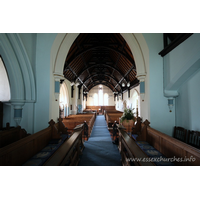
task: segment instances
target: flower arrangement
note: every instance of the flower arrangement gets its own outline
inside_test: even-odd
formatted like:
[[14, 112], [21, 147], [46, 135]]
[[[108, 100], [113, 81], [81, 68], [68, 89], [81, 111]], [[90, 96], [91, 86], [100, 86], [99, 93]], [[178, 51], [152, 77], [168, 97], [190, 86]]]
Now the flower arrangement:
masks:
[[121, 118], [121, 122], [125, 121], [124, 120], [128, 121], [129, 120], [133, 120], [135, 123], [135, 115], [134, 117], [135, 113], [133, 112], [134, 108], [133, 109], [129, 108], [125, 108], [124, 111], [124, 112]]

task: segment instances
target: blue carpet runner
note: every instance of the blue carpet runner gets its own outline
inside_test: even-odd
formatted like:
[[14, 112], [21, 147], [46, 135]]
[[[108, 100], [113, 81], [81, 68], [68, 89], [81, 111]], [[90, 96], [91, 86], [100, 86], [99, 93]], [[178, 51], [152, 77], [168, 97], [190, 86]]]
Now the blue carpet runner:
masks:
[[105, 120], [104, 115], [98, 115], [96, 118], [92, 132], [90, 137], [89, 140], [84, 142], [85, 150], [84, 148], [83, 153], [80, 159], [79, 166], [121, 166], [121, 157], [118, 148], [118, 146], [112, 143], [111, 137], [109, 132], [107, 128], [107, 125]]

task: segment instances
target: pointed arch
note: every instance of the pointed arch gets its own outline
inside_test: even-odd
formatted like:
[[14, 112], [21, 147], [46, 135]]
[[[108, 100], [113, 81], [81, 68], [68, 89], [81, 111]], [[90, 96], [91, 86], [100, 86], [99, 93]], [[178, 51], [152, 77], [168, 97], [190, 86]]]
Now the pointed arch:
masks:
[[[137, 72], [137, 77], [146, 75], [147, 74], [148, 60], [149, 59], [148, 52], [148, 48], [145, 40], [142, 34], [138, 33], [137, 34], [127, 33], [123, 33], [121, 34], [128, 44], [131, 50], [135, 60]], [[68, 53], [71, 46], [79, 34], [77, 33], [69, 33], [67, 34], [58, 34], [56, 38], [52, 47], [52, 55], [53, 63], [52, 61], [53, 67], [53, 72], [57, 74], [63, 75], [63, 69], [66, 57]]]
[[31, 65], [27, 54], [19, 35], [15, 33], [11, 34], [0, 34], [0, 53], [4, 60], [8, 75], [10, 82], [11, 98], [10, 102], [34, 102], [36, 97], [35, 92], [35, 82]]
[[[122, 36], [126, 41], [129, 46], [134, 57], [135, 62], [136, 66], [137, 76], [138, 80], [143, 81], [145, 80], [145, 98], [143, 104], [141, 108], [141, 116], [145, 118], [150, 120], [150, 116], [149, 85], [149, 50], [145, 39], [142, 33], [135, 33], [137, 34], [129, 33], [121, 33]], [[66, 34], [57, 34], [56, 38], [53, 44], [51, 52], [51, 58], [52, 62], [51, 63], [53, 71], [53, 74], [57, 74], [63, 76], [63, 71], [65, 60], [71, 46], [77, 37], [78, 37], [79, 33], [70, 33]]]

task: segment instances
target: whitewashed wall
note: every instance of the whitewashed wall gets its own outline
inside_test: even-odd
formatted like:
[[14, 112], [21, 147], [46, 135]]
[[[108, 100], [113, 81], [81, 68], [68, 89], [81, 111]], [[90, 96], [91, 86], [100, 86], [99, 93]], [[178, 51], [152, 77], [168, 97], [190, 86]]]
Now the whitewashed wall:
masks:
[[[86, 104], [89, 106], [93, 106], [95, 104], [94, 99], [94, 95], [97, 94], [98, 94], [99, 88], [99, 86], [96, 86], [89, 91], [87, 100]], [[106, 86], [102, 85], [103, 91], [103, 96], [106, 92], [108, 95], [108, 106], [114, 106], [115, 104], [114, 100], [114, 96], [112, 90], [110, 89]]]

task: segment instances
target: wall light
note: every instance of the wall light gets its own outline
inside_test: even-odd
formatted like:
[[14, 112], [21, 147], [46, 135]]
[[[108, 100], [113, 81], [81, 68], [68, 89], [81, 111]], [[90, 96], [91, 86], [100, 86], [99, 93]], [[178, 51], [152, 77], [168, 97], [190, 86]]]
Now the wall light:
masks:
[[173, 102], [174, 98], [168, 98], [168, 102], [169, 112], [172, 112], [172, 110], [174, 103]]

